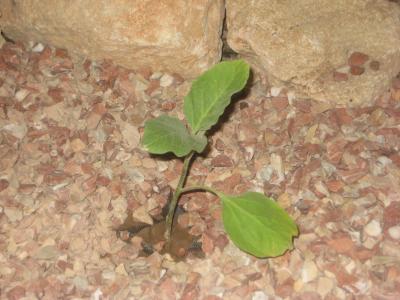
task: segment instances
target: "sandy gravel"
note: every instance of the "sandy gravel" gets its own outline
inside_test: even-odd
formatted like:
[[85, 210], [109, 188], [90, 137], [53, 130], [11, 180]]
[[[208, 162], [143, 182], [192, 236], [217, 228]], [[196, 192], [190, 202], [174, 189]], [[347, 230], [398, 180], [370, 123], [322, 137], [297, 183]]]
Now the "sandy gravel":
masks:
[[392, 88], [372, 105], [361, 108], [332, 108], [325, 104], [297, 98], [292, 93], [274, 88], [268, 91], [256, 83], [231, 106], [223, 122], [210, 138], [212, 146], [206, 157], [198, 157], [192, 167], [189, 183], [203, 183], [233, 194], [249, 189], [263, 192], [275, 198], [297, 221], [302, 235], [295, 241], [295, 249], [279, 258], [259, 260], [243, 253], [231, 244], [222, 229], [220, 201], [212, 195], [199, 193], [186, 195], [180, 200], [187, 212], [179, 217], [179, 223], [201, 236], [205, 259], [191, 258], [179, 263], [157, 253], [147, 257], [138, 257], [141, 240], [135, 237], [129, 244], [117, 238], [114, 230], [126, 217], [128, 209], [133, 210], [136, 217], [146, 222], [159, 213], [166, 200], [165, 189], [176, 185], [182, 164], [180, 160], [150, 157], [140, 146], [144, 121], [165, 112], [182, 117], [182, 100], [191, 85], [174, 74], [152, 73], [148, 70], [129, 71], [109, 63], [71, 58], [65, 51], [39, 45], [28, 47], [6, 43], [0, 51], [0, 299], [7, 299], [241, 299], [263, 300], [268, 299], [400, 299], [400, 80], [394, 79]]

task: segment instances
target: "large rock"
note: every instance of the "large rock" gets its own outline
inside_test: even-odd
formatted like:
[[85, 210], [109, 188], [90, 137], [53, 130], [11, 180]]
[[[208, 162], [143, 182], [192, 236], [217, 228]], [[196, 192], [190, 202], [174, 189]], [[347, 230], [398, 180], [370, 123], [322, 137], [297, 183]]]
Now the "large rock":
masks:
[[187, 77], [195, 77], [220, 59], [222, 46], [220, 38], [224, 13], [224, 5], [223, 0], [121, 0], [117, 1], [105, 0], [1, 0], [0, 13], [0, 27], [6, 35], [13, 39], [42, 41], [78, 53], [82, 53], [93, 59], [111, 59], [121, 65], [132, 69], [149, 68], [177, 73]]
[[[384, 0], [299, 0], [295, 1], [287, 0], [226, 0], [229, 45], [243, 56], [273, 84], [290, 86], [296, 90], [298, 94], [320, 100], [333, 102], [340, 105], [345, 104], [356, 105], [367, 104], [389, 86], [390, 80], [400, 71], [400, 10], [397, 4]], [[351, 71], [349, 65], [353, 66]]]

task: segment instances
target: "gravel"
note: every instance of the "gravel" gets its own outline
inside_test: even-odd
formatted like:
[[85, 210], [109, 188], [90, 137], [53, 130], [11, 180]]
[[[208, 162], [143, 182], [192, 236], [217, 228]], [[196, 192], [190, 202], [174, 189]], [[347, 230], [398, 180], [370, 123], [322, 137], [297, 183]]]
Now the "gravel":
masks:
[[107, 61], [97, 62], [73, 58], [65, 51], [37, 43], [32, 49], [19, 44], [5, 43], [0, 52], [0, 296], [5, 299], [343, 299], [400, 299], [400, 257], [399, 252], [400, 194], [400, 86], [395, 79], [392, 89], [378, 98], [373, 106], [354, 108], [335, 108], [307, 99], [298, 99], [292, 92], [272, 87], [270, 92], [256, 81], [248, 94], [232, 104], [228, 119], [211, 137], [212, 149], [207, 157], [197, 157], [187, 184], [204, 183], [227, 193], [237, 194], [249, 190], [259, 190], [276, 199], [295, 218], [302, 234], [295, 241], [295, 249], [276, 259], [257, 259], [240, 251], [227, 239], [222, 227], [220, 201], [213, 195], [198, 193], [183, 195], [181, 202], [187, 212], [179, 217], [179, 224], [192, 226], [190, 232], [201, 235], [205, 258], [192, 258], [176, 263], [167, 255], [154, 254], [148, 257], [139, 257], [140, 238], [127, 243], [117, 238], [114, 231], [126, 218], [129, 209], [146, 221], [166, 204], [165, 190], [176, 185], [182, 165], [181, 161], [150, 156], [139, 146], [145, 120], [165, 112], [182, 117], [182, 101], [191, 84], [176, 75], [123, 69]]

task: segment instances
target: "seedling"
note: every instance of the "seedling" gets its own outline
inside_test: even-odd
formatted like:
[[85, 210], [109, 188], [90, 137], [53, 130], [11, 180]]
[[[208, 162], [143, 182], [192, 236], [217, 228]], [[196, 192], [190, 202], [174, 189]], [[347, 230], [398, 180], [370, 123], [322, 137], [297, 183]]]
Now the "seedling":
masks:
[[250, 68], [243, 60], [235, 60], [222, 62], [217, 64], [194, 81], [190, 91], [184, 100], [184, 114], [186, 118], [187, 125], [174, 116], [162, 115], [145, 123], [144, 134], [142, 142], [147, 151], [153, 154], [163, 154], [171, 152], [176, 156], [184, 159], [182, 172], [177, 186], [173, 194], [166, 220], [165, 238], [168, 246], [171, 241], [171, 234], [174, 216], [178, 201], [182, 193], [197, 191], [203, 191], [213, 193], [221, 199], [223, 225], [229, 237], [238, 248], [259, 258], [280, 256], [287, 250], [293, 248], [293, 237], [298, 235], [298, 229], [295, 223], [291, 218], [274, 200], [256, 192], [247, 192], [238, 196], [227, 195], [207, 186], [195, 186], [185, 187], [185, 182], [188, 174], [190, 163], [195, 154], [203, 152], [208, 142], [206, 134], [209, 129], [216, 124], [231, 100], [232, 95], [243, 89], [248, 79]]

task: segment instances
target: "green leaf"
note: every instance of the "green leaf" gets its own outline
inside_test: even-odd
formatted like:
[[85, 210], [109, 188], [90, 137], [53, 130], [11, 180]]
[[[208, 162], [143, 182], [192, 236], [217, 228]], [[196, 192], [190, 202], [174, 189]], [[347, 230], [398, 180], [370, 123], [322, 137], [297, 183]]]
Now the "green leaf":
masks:
[[166, 115], [163, 115], [159, 117], [145, 122], [144, 134], [142, 143], [148, 152], [155, 154], [163, 154], [168, 152], [172, 152], [179, 157], [185, 156], [193, 150], [199, 153], [203, 151], [207, 143], [207, 138], [203, 135], [191, 135], [184, 124], [177, 118]]
[[223, 209], [222, 214], [224, 226], [229, 236], [236, 246], [242, 250], [260, 258], [267, 257], [273, 257], [281, 255], [287, 250], [293, 248], [293, 237], [298, 235], [298, 229], [295, 223], [291, 218], [276, 202], [260, 193], [252, 192], [248, 192], [238, 196], [229, 196], [219, 193], [218, 196], [222, 199]]
[[194, 81], [189, 94], [185, 97], [184, 104], [184, 113], [189, 124], [193, 132], [205, 131], [212, 127], [218, 120], [230, 102], [232, 95], [243, 89], [248, 79], [249, 73], [249, 66], [242, 60], [236, 60], [232, 61], [225, 61], [217, 64]]

